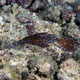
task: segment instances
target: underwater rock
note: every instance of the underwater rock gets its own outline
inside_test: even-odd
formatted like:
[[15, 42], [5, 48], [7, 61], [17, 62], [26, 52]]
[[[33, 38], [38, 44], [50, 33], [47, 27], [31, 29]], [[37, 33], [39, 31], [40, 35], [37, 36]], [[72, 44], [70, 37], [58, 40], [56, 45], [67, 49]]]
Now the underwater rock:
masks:
[[63, 11], [61, 15], [61, 18], [67, 22], [70, 22], [71, 20], [71, 16], [72, 18], [70, 11], [67, 9]]
[[32, 17], [32, 16], [29, 10], [26, 10], [25, 13], [21, 12], [18, 14], [16, 15], [18, 16], [16, 16], [19, 21], [19, 22], [25, 24], [26, 22], [28, 26], [28, 24], [33, 22]]
[[57, 63], [53, 60], [51, 56], [46, 56], [45, 58], [45, 55], [42, 55], [38, 56], [30, 56], [28, 61], [28, 65], [27, 65], [29, 72], [34, 73], [34, 74], [40, 76], [38, 77], [42, 77], [47, 78], [47, 77], [51, 79], [52, 80], [53, 80], [53, 76], [51, 75], [55, 74], [56, 71], [58, 67], [57, 68]]
[[44, 2], [39, 0], [35, 0], [35, 1], [29, 9], [31, 11], [38, 11], [42, 9], [44, 9]]
[[26, 8], [30, 7], [34, 0], [17, 0], [17, 3], [23, 7]]
[[0, 80], [12, 80], [8, 78], [9, 77], [5, 75], [0, 75]]
[[64, 2], [73, 3], [77, 0], [64, 0]]
[[6, 3], [10, 5], [13, 1], [13, 3], [16, 3], [16, 0], [5, 0], [8, 2]]
[[28, 15], [23, 15], [21, 12], [19, 15], [18, 13], [17, 19], [18, 19], [20, 23], [25, 23], [30, 21], [30, 19], [26, 16]]
[[6, 0], [0, 0], [0, 6], [2, 6], [6, 4]]
[[58, 72], [58, 79], [61, 80], [80, 80], [80, 73], [79, 75], [80, 69], [80, 64], [75, 61], [76, 60], [71, 59], [67, 59], [67, 60], [63, 62], [60, 66], [60, 68]]
[[44, 20], [49, 21], [49, 20], [53, 22], [54, 21], [55, 22], [59, 20], [60, 12], [62, 10], [61, 6], [47, 6], [46, 9], [45, 9], [42, 11], [40, 13], [41, 16]]

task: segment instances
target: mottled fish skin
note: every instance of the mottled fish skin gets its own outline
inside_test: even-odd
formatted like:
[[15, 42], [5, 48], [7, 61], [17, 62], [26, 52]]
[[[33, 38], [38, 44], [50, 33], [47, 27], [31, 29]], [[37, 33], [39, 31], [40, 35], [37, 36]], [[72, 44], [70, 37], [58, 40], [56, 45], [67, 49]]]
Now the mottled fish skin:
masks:
[[23, 39], [13, 43], [7, 46], [9, 48], [13, 48], [19, 46], [17, 45], [22, 45], [27, 43], [28, 44], [36, 45], [42, 47], [48, 47], [50, 43], [52, 43], [65, 51], [72, 52], [74, 52], [77, 47], [77, 44], [71, 39], [67, 37], [56, 37], [55, 35], [46, 33], [38, 33], [31, 35], [23, 38]]
[[36, 45], [42, 47], [48, 47], [49, 45], [49, 43], [54, 43], [55, 37], [53, 34], [43, 33], [35, 33], [37, 34], [30, 35], [26, 37], [25, 37], [22, 39], [18, 41], [11, 43], [6, 46], [6, 48], [11, 49], [9, 48], [14, 48], [20, 45], [23, 45], [27, 43], [28, 44]]
[[73, 40], [67, 37], [61, 37], [56, 39], [54, 44], [60, 48], [66, 51], [72, 52], [73, 51], [74, 53], [75, 49], [75, 44]]
[[48, 47], [49, 45], [49, 43], [53, 43], [55, 38], [56, 37], [52, 34], [42, 33], [36, 33], [36, 34], [29, 36], [26, 37], [19, 41], [19, 44], [23, 44], [28, 43], [26, 44], [31, 44], [43, 47]]

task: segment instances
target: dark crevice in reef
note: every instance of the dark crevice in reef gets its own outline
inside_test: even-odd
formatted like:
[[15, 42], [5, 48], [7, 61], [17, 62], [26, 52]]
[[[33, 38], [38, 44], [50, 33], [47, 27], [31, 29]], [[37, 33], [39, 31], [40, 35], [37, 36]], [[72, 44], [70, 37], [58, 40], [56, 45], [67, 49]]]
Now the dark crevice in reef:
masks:
[[57, 76], [58, 72], [57, 71], [54, 75], [54, 80], [59, 80]]
[[[80, 26], [80, 22], [77, 20], [73, 21], [75, 22], [77, 26]], [[79, 28], [80, 30], [80, 27]]]
[[32, 0], [31, 4], [27, 7], [30, 8], [33, 4], [35, 1], [36, 0]]
[[53, 74], [54, 80], [59, 80], [57, 74], [58, 76], [58, 71], [60, 68], [60, 64], [62, 63], [61, 59], [60, 61], [56, 61], [58, 66], [58, 68], [54, 75]]
[[61, 62], [62, 64], [62, 58], [60, 61], [56, 61], [58, 66], [58, 68], [54, 75], [53, 74], [54, 80], [59, 80], [58, 77], [58, 71], [60, 68]]

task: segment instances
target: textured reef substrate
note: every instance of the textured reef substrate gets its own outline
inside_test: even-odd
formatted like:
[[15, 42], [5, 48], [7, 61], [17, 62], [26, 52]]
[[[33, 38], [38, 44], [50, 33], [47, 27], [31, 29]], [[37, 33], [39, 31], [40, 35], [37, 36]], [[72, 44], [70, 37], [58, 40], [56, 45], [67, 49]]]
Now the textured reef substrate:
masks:
[[78, 0], [0, 0], [0, 80], [80, 80], [80, 1]]

